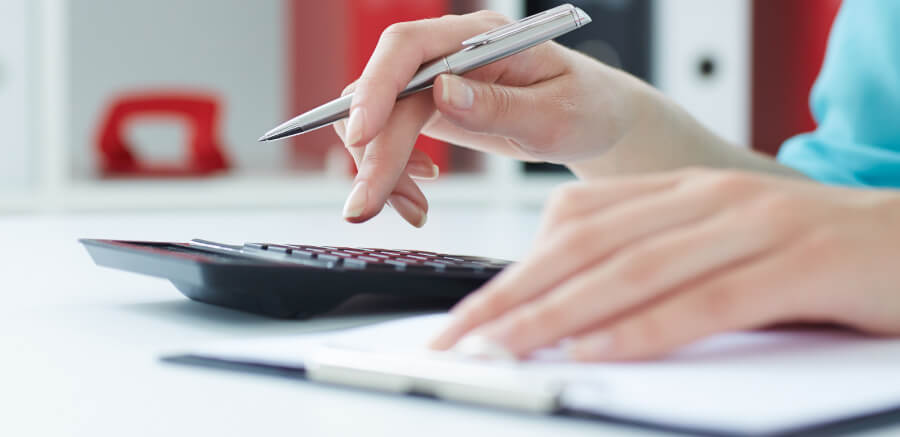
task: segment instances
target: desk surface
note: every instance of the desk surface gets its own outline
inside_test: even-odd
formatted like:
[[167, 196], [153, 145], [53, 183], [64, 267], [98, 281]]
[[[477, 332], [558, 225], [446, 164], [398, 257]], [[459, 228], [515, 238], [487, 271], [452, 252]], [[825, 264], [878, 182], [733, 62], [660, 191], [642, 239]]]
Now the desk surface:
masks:
[[[365, 225], [342, 224], [337, 211], [210, 212], [0, 217], [0, 274], [3, 278], [0, 312], [0, 391], [0, 435], [206, 435], [229, 436], [264, 435], [353, 435], [390, 436], [417, 435], [444, 436], [487, 435], [552, 436], [659, 435], [656, 431], [601, 422], [534, 416], [318, 385], [279, 378], [177, 366], [157, 361], [161, 354], [207, 341], [295, 334], [352, 326], [397, 317], [391, 314], [324, 317], [307, 321], [275, 320], [188, 301], [166, 281], [95, 267], [76, 239], [81, 237], [181, 241], [196, 237], [232, 242], [267, 241], [425, 249], [517, 259], [527, 251], [538, 222], [537, 212], [488, 212], [471, 209], [433, 211], [429, 224], [420, 231], [403, 224], [391, 211]], [[870, 431], [865, 435], [892, 435], [900, 432], [900, 427]]]

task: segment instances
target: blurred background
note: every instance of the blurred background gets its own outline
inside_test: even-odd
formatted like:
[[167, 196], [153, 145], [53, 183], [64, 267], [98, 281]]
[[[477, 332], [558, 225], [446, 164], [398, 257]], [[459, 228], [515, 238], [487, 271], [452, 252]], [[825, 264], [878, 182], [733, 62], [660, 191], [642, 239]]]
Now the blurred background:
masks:
[[[352, 164], [332, 129], [324, 129], [286, 141], [262, 144], [255, 140], [268, 129], [297, 114], [333, 98], [360, 73], [382, 30], [391, 23], [490, 8], [518, 18], [564, 2], [547, 0], [137, 0], [0, 0], [0, 212], [241, 207], [295, 207], [342, 204], [352, 177]], [[594, 23], [558, 41], [643, 78], [679, 102], [713, 130], [740, 147], [751, 147], [772, 154], [788, 136], [815, 128], [807, 107], [807, 96], [822, 61], [829, 28], [841, 1], [837, 0], [569, 0], [591, 14]], [[572, 177], [558, 166], [527, 165], [500, 158], [488, 157], [422, 137], [418, 144], [442, 167], [442, 177], [423, 186], [433, 203], [534, 207], [540, 205], [553, 186]]]

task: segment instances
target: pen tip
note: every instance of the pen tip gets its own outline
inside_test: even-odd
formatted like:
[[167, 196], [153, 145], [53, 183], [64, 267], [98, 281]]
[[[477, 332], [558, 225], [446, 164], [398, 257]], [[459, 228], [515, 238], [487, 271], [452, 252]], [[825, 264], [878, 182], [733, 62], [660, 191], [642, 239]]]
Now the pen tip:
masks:
[[268, 135], [262, 135], [258, 140], [258, 142], [264, 142], [268, 141], [269, 138]]

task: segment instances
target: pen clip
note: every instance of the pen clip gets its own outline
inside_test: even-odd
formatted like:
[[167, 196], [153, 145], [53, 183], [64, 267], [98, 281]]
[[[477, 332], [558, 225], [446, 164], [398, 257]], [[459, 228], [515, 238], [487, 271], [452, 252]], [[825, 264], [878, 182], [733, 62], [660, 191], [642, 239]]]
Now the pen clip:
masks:
[[572, 15], [577, 22], [578, 20], [577, 8], [570, 4], [564, 4], [530, 16], [529, 16], [515, 22], [496, 28], [484, 33], [475, 36], [462, 42], [462, 45], [466, 47], [473, 47], [494, 42], [546, 23], [566, 15]]

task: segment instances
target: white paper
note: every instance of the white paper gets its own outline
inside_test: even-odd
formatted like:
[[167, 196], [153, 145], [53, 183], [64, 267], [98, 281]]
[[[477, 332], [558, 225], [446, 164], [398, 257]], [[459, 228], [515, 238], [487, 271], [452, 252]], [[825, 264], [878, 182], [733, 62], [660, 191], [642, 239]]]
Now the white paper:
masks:
[[[864, 415], [900, 407], [900, 341], [867, 337], [839, 330], [796, 330], [721, 334], [687, 347], [665, 360], [639, 363], [585, 364], [570, 362], [559, 348], [542, 350], [529, 360], [520, 364], [520, 369], [539, 373], [543, 377], [552, 376], [567, 381], [562, 403], [569, 408], [663, 425], [741, 434], [764, 434], [800, 428]], [[239, 361], [302, 367], [304, 358], [323, 344], [334, 344], [379, 352], [422, 353], [425, 345], [447, 321], [446, 314], [408, 318], [339, 332], [296, 337], [220, 343], [193, 350], [192, 354]]]

